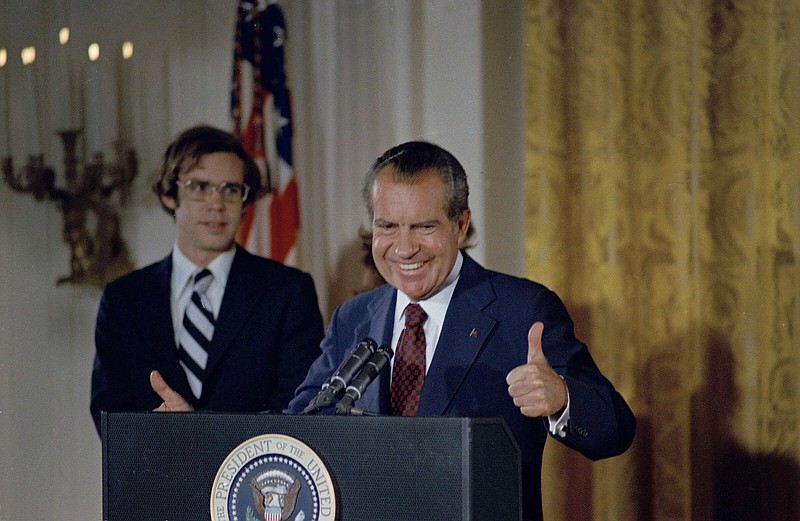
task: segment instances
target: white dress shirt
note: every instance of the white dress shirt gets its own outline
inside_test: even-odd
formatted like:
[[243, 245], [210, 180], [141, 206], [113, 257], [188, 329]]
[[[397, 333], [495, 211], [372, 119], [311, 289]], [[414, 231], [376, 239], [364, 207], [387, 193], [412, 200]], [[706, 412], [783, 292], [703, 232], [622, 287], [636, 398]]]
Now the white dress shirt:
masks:
[[[194, 276], [202, 269], [191, 262], [180, 250], [176, 244], [173, 248], [172, 255], [172, 270], [170, 290], [170, 301], [173, 327], [176, 345], [178, 345], [180, 332], [186, 307], [191, 297]], [[228, 277], [235, 253], [235, 247], [215, 258], [207, 267], [212, 274], [213, 278], [205, 294], [214, 317], [218, 316], [225, 290]]]

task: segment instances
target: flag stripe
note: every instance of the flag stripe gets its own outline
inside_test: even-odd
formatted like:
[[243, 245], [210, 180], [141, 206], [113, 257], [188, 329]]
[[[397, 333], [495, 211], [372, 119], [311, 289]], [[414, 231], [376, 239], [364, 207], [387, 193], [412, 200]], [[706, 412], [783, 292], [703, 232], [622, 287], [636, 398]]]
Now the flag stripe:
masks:
[[299, 194], [292, 164], [292, 132], [290, 92], [287, 86], [284, 62], [284, 41], [286, 37], [286, 25], [282, 10], [277, 4], [240, 0], [237, 20], [231, 99], [231, 112], [235, 134], [241, 138], [245, 148], [259, 166], [266, 189], [256, 201], [247, 208], [236, 240], [251, 252], [286, 263], [291, 263], [296, 249], [297, 233], [300, 227]]

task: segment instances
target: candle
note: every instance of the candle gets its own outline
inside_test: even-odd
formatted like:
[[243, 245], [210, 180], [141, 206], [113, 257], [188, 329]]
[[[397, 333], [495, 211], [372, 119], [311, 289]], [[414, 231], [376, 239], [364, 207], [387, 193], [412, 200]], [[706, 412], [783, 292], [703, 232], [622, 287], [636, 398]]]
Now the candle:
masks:
[[75, 129], [76, 119], [75, 113], [76, 109], [75, 81], [71, 56], [68, 45], [70, 38], [70, 28], [65, 26], [60, 29], [58, 35], [63, 61], [63, 66], [65, 69], [63, 73], [63, 77], [67, 91], [67, 95], [66, 106], [64, 110], [65, 114], [63, 128]]
[[6, 139], [6, 156], [12, 156], [11, 142], [11, 123], [10, 100], [10, 72], [6, 67], [8, 55], [6, 49], [2, 48], [0, 51], [0, 70], [2, 70], [3, 76], [3, 98], [4, 120], [4, 127]]
[[102, 136], [102, 118], [101, 114], [102, 108], [100, 104], [100, 94], [101, 90], [99, 65], [98, 61], [100, 54], [99, 44], [93, 42], [88, 48], [89, 65], [85, 83], [85, 104], [85, 131], [87, 144], [89, 153], [100, 152]]
[[119, 134], [122, 139], [130, 139], [131, 112], [130, 89], [131, 76], [130, 73], [130, 61], [133, 54], [133, 44], [129, 40], [123, 43], [121, 50], [121, 60], [118, 61], [118, 78], [117, 82], [118, 96], [118, 120]]
[[41, 102], [35, 63], [36, 59], [36, 51], [35, 46], [30, 46], [22, 49], [21, 54], [21, 60], [26, 70], [27, 78], [27, 82], [30, 86], [30, 92], [32, 96], [38, 143], [38, 147], [35, 153], [43, 153], [44, 138], [43, 137], [43, 124], [41, 110], [40, 111]]

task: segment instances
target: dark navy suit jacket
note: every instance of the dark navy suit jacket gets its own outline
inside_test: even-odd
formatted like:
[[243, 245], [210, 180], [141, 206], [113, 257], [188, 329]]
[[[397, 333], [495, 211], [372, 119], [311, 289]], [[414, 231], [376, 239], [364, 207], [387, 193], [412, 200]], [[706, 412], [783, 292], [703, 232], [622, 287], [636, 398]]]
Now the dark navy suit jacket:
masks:
[[[570, 420], [565, 438], [554, 438], [594, 460], [619, 455], [631, 445], [635, 430], [635, 417], [622, 397], [599, 371], [586, 346], [575, 338], [571, 320], [560, 298], [538, 283], [486, 270], [464, 253], [464, 262], [423, 387], [418, 416], [504, 417], [522, 451], [524, 519], [541, 519], [541, 459], [547, 432], [545, 419], [524, 417], [510, 398], [505, 378], [512, 369], [527, 362], [527, 331], [536, 320], [544, 323], [543, 352], [554, 370], [566, 378], [570, 395]], [[357, 343], [368, 336], [382, 345], [391, 342], [396, 294], [394, 287], [385, 285], [349, 300], [336, 310], [322, 345], [322, 355], [314, 364], [289, 407], [290, 412], [300, 412]], [[389, 415], [389, 370], [384, 370], [355, 405], [368, 411]]]
[[159, 370], [169, 385], [199, 409], [236, 412], [280, 411], [286, 407], [312, 362], [319, 356], [323, 327], [313, 280], [307, 273], [251, 254], [237, 246], [217, 320], [207, 366], [207, 378], [200, 398], [195, 400], [178, 358], [170, 308], [171, 256], [113, 281], [104, 290], [98, 312], [95, 335], [96, 353], [93, 370], [90, 408], [99, 433], [100, 411], [152, 410], [163, 402], [150, 386], [149, 375], [153, 369]]

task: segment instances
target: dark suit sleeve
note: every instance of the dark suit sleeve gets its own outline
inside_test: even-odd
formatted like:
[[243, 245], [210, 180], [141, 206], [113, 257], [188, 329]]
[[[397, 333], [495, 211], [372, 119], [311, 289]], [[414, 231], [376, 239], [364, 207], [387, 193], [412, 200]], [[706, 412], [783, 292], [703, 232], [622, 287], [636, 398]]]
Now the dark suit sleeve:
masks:
[[119, 348], [123, 343], [119, 337], [121, 329], [118, 323], [120, 310], [115, 301], [113, 289], [107, 287], [104, 291], [100, 301], [95, 330], [95, 338], [96, 354], [94, 360], [92, 372], [90, 409], [98, 434], [100, 433], [100, 412], [135, 409], [136, 403], [128, 372], [125, 366], [125, 356]]
[[279, 411], [285, 408], [294, 395], [295, 391], [305, 377], [310, 366], [320, 353], [320, 345], [323, 335], [323, 323], [312, 278], [307, 273], [302, 273], [290, 297], [291, 302], [283, 324], [281, 348], [275, 385], [269, 397], [269, 410]]
[[612, 388], [598, 387], [580, 380], [565, 377], [569, 387], [570, 397], [570, 420], [567, 425], [567, 429], [565, 438], [554, 437], [558, 440], [592, 460], [597, 460], [618, 455], [626, 451], [632, 443], [635, 432], [636, 422], [634, 415], [621, 395]]
[[622, 396], [618, 393], [611, 382], [603, 375], [591, 356], [588, 347], [574, 337], [573, 323], [564, 305], [556, 294], [546, 289], [540, 296], [541, 302], [537, 303], [537, 309], [547, 310], [542, 320], [545, 325], [543, 340], [544, 353], [554, 370], [566, 379], [570, 396], [570, 418], [564, 439], [554, 435], [555, 439], [593, 460], [619, 455], [630, 447], [635, 433], [636, 423], [634, 415]]

